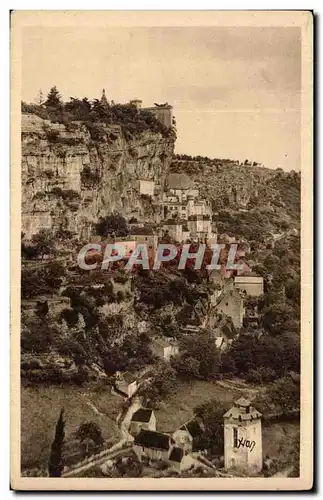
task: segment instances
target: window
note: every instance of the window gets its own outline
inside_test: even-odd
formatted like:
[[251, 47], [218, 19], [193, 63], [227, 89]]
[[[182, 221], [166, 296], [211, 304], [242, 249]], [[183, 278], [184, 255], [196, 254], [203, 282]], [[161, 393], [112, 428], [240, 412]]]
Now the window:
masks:
[[237, 448], [238, 446], [238, 430], [237, 428], [233, 428], [233, 442], [234, 448]]

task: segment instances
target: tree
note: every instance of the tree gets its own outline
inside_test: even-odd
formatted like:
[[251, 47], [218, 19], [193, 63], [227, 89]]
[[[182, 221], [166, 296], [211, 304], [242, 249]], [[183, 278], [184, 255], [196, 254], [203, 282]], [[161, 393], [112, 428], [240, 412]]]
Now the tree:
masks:
[[56, 86], [53, 86], [50, 90], [47, 96], [47, 98], [45, 102], [46, 107], [59, 108], [62, 106], [62, 101], [61, 96]]
[[32, 242], [35, 246], [36, 250], [36, 252], [42, 259], [45, 254], [52, 254], [54, 249], [53, 248], [54, 244], [52, 236], [49, 230], [43, 229], [40, 230], [40, 231], [32, 236]]
[[197, 445], [199, 449], [209, 449], [213, 454], [223, 455], [224, 439], [224, 425], [223, 416], [229, 408], [229, 406], [224, 406], [222, 402], [216, 399], [214, 399], [195, 408], [194, 412], [196, 417], [202, 421], [205, 431], [200, 437]]
[[119, 214], [112, 214], [105, 217], [104, 219], [102, 216], [96, 226], [97, 235], [98, 234], [104, 237], [112, 235], [119, 236], [126, 236], [129, 232], [125, 218]]
[[206, 379], [212, 378], [219, 372], [220, 360], [220, 354], [215, 345], [214, 339], [211, 334], [206, 333], [197, 337], [192, 336], [184, 337], [181, 343], [180, 350], [181, 354], [176, 358], [174, 360], [173, 365], [178, 372], [184, 375]]
[[166, 363], [160, 362], [156, 367], [153, 375], [148, 385], [143, 384], [139, 391], [144, 397], [147, 405], [152, 405], [157, 402], [162, 400], [166, 396], [175, 388], [176, 384], [176, 371], [170, 366]]
[[62, 451], [65, 435], [64, 409], [61, 409], [60, 415], [56, 425], [55, 435], [54, 440], [51, 447], [51, 452], [48, 467], [49, 477], [60, 477], [64, 467], [63, 462], [62, 455]]
[[81, 442], [87, 439], [89, 439], [93, 441], [96, 446], [102, 446], [104, 442], [104, 440], [102, 436], [102, 432], [99, 426], [94, 422], [90, 421], [85, 423], [80, 426], [76, 434], [77, 437]]

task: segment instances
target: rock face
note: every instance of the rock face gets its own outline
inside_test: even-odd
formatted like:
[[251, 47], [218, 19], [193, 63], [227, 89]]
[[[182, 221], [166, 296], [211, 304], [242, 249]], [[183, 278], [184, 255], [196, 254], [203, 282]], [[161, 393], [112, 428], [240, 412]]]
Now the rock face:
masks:
[[214, 202], [213, 205], [214, 210], [231, 207], [233, 209], [246, 207], [251, 199], [257, 197], [263, 187], [267, 188], [266, 183], [275, 176], [276, 172], [272, 170], [259, 166], [241, 165], [237, 162], [229, 160], [189, 161], [174, 159], [170, 168], [171, 172], [185, 172], [190, 176], [194, 183], [206, 197]]
[[[172, 159], [174, 147], [174, 138], [167, 138], [158, 133], [148, 131], [126, 138], [120, 126], [111, 124], [95, 123], [89, 126], [82, 122], [72, 122], [67, 126], [50, 122], [32, 114], [22, 114], [22, 230], [28, 238], [42, 229], [48, 229], [55, 233], [60, 230], [67, 230], [84, 240], [90, 237], [99, 218], [113, 212], [121, 212], [126, 217], [135, 217], [139, 220], [142, 215], [145, 220], [158, 222], [161, 215], [160, 210], [165, 180]], [[140, 180], [154, 181], [154, 195], [150, 196], [140, 193]]]

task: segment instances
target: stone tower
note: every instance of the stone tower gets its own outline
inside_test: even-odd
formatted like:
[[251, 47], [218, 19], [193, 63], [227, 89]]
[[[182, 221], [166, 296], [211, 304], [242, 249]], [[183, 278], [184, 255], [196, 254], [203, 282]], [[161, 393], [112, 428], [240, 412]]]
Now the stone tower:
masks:
[[101, 105], [106, 106], [108, 106], [108, 101], [106, 97], [105, 90], [104, 88], [102, 91], [102, 95], [100, 101]]
[[228, 470], [233, 468], [242, 470], [248, 473], [256, 473], [261, 471], [262, 467], [262, 442], [261, 413], [253, 407], [251, 405], [250, 401], [244, 398], [240, 398], [235, 402], [233, 407], [224, 415], [224, 456], [225, 468]]
[[137, 111], [139, 111], [142, 107], [142, 100], [138, 99], [134, 99], [130, 101], [130, 104], [136, 107]]

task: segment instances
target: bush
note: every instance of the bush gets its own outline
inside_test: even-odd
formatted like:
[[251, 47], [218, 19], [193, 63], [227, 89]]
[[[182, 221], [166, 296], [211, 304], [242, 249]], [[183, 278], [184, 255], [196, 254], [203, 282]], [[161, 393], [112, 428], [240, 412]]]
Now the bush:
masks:
[[101, 217], [96, 225], [96, 231], [98, 235], [105, 237], [113, 234], [116, 236], [125, 236], [129, 234], [129, 231], [125, 219], [122, 215], [118, 214], [112, 214], [105, 217], [105, 218]]
[[100, 182], [100, 176], [98, 172], [97, 171], [93, 172], [90, 167], [86, 166], [82, 169], [81, 176], [81, 180], [82, 184], [89, 186], [92, 186]]
[[59, 132], [58, 130], [52, 129], [45, 129], [46, 133], [46, 137], [48, 141], [54, 143], [58, 142]]

